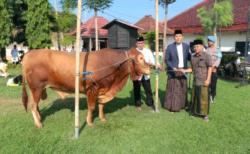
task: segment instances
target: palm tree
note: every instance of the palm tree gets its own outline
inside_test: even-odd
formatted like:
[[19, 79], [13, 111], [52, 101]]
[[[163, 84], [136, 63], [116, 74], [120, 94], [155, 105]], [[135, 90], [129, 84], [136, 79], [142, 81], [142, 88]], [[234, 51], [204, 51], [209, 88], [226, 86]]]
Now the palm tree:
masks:
[[160, 0], [159, 3], [160, 5], [164, 7], [165, 16], [164, 17], [164, 29], [163, 44], [163, 49], [166, 49], [167, 42], [166, 41], [167, 25], [167, 21], [168, 9], [168, 5], [175, 2], [177, 0]]

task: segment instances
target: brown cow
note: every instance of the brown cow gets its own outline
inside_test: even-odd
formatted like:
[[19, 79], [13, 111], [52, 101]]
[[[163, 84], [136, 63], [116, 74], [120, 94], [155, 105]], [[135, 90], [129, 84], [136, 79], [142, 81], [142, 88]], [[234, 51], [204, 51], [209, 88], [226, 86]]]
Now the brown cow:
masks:
[[[84, 75], [80, 75], [80, 92], [86, 94], [87, 98], [88, 111], [86, 120], [88, 125], [92, 125], [92, 113], [95, 107], [96, 100], [99, 102], [99, 117], [101, 121], [106, 121], [103, 111], [105, 103], [113, 99], [117, 92], [121, 90], [127, 82], [129, 75], [132, 80], [143, 74], [150, 74], [150, 67], [145, 62], [143, 55], [134, 48], [127, 52], [123, 52], [111, 49], [103, 49], [97, 52], [83, 53], [80, 54], [80, 70], [93, 72], [93, 74], [87, 76], [87, 80], [82, 80]], [[23, 73], [23, 94], [22, 98], [24, 107], [27, 111], [28, 98], [25, 85], [26, 80], [30, 89], [32, 98], [31, 105], [32, 114], [36, 125], [39, 129], [42, 127], [38, 104], [39, 104], [40, 99], [46, 99], [47, 95], [46, 88], [49, 87], [57, 91], [62, 97], [64, 93], [74, 93], [75, 89], [75, 55], [71, 53], [60, 52], [47, 49], [36, 49], [38, 50], [33, 50], [27, 53], [24, 57], [22, 65]]]

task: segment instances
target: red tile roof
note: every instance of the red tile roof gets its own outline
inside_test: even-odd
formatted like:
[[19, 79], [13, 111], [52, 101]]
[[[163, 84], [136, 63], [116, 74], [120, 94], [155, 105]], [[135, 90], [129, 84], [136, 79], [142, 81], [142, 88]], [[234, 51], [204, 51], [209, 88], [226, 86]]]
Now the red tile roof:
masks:
[[[184, 33], [201, 33], [203, 32], [203, 28], [202, 28], [198, 18], [197, 17], [197, 9], [198, 9], [204, 6], [208, 7], [212, 5], [214, 1], [215, 0], [203, 0], [202, 2], [176, 16], [172, 18], [172, 19], [168, 21], [168, 26], [173, 29], [182, 29]], [[232, 26], [227, 27], [220, 29], [223, 31], [246, 31], [247, 27], [247, 16], [248, 8], [250, 5], [250, 0], [232, 0], [233, 6], [234, 22]]]
[[[137, 26], [142, 28], [144, 29], [139, 30], [139, 33], [144, 33], [152, 31], [155, 31], [155, 20], [151, 15], [147, 15], [145, 16], [136, 23], [134, 24]], [[163, 33], [164, 29], [164, 24], [159, 22], [159, 32], [162, 33]], [[172, 30], [168, 28], [167, 30], [167, 34], [173, 34], [173, 30]]]
[[[84, 37], [92, 37], [90, 36], [94, 37], [95, 35], [95, 18], [94, 16], [89, 19], [83, 24], [81, 24], [81, 36]], [[107, 37], [108, 32], [107, 30], [102, 28], [102, 27], [108, 23], [108, 20], [103, 17], [97, 16], [98, 29], [98, 33], [99, 37]], [[76, 34], [76, 30], [74, 31], [69, 34], [74, 35]]]

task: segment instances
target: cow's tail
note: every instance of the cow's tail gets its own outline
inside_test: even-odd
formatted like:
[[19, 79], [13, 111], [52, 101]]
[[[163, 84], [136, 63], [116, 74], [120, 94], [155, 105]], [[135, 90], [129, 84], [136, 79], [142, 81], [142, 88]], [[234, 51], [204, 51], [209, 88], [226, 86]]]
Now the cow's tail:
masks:
[[25, 77], [23, 73], [22, 84], [22, 101], [23, 105], [25, 108], [26, 112], [27, 112], [28, 98], [26, 87], [25, 81]]

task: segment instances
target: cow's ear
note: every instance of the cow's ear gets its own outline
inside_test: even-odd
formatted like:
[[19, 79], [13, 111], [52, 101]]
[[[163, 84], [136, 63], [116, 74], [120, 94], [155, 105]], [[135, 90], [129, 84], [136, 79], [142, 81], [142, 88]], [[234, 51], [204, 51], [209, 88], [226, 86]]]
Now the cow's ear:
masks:
[[136, 74], [135, 66], [134, 65], [130, 65], [130, 78], [132, 81], [139, 80], [141, 77], [141, 75]]
[[129, 51], [129, 57], [131, 58], [135, 58], [138, 53], [137, 49], [135, 48], [131, 48]]

